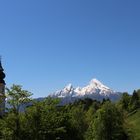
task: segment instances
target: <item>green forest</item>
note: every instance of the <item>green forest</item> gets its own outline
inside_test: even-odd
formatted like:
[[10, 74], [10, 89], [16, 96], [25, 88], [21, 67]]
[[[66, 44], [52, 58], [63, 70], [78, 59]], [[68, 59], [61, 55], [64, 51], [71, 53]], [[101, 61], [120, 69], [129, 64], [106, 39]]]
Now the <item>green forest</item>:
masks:
[[[127, 93], [123, 93], [121, 99], [116, 102], [112, 102], [108, 99], [103, 99], [103, 101], [99, 101], [90, 99], [78, 100], [73, 103], [62, 106], [59, 105], [60, 100], [48, 97], [41, 101], [37, 101], [32, 98], [32, 94], [28, 91], [23, 89], [21, 85], [14, 85], [10, 88], [6, 88], [6, 94], [7, 102], [10, 106], [8, 109], [7, 107], [5, 115], [0, 118], [0, 140], [140, 140], [140, 90], [135, 90], [131, 95]], [[20, 106], [26, 104], [27, 106], [24, 111], [20, 111]]]

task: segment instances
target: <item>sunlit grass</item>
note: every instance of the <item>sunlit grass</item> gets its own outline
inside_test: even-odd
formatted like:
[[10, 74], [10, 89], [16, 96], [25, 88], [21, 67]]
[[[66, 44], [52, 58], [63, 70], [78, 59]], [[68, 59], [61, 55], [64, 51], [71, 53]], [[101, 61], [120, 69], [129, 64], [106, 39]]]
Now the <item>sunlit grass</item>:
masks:
[[129, 115], [128, 121], [130, 124], [131, 128], [130, 128], [133, 134], [134, 140], [140, 140], [140, 111], [139, 109], [136, 113], [130, 116]]

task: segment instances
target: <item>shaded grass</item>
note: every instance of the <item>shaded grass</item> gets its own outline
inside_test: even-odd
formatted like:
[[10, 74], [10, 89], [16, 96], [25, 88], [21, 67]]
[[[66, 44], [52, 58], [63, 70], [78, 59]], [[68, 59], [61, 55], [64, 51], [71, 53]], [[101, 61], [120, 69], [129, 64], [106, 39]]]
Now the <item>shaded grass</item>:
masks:
[[134, 140], [140, 140], [140, 108], [137, 112], [129, 116], [127, 122], [128, 120], [129, 126], [130, 128], [128, 129], [131, 129], [133, 137]]

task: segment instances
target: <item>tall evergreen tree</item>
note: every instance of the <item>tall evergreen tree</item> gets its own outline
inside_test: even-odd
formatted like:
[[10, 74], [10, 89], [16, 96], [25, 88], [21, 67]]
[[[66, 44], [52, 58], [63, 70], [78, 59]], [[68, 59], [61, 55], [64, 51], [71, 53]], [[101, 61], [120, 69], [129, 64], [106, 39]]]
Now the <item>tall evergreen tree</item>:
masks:
[[129, 106], [131, 98], [131, 96], [126, 92], [122, 94], [122, 98], [121, 98], [120, 102], [119, 102], [122, 108], [123, 109], [127, 111], [129, 111]]
[[134, 89], [133, 95], [132, 95], [130, 104], [131, 106], [131, 111], [132, 111], [140, 107], [140, 99], [137, 91], [135, 90]]

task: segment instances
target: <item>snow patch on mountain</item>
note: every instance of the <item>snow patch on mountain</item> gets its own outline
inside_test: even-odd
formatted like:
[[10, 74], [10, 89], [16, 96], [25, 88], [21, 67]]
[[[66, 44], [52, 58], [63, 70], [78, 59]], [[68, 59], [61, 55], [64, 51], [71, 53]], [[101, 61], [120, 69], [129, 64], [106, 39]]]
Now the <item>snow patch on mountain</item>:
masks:
[[69, 103], [74, 101], [78, 99], [89, 98], [98, 100], [102, 100], [104, 98], [109, 98], [114, 101], [119, 99], [120, 97], [120, 93], [118, 92], [116, 92], [103, 84], [98, 80], [96, 79], [92, 79], [87, 86], [83, 87], [79, 87], [75, 88], [71, 85], [73, 84], [69, 84], [61, 90], [57, 91], [50, 95], [52, 97], [57, 98], [61, 98], [63, 103]]

